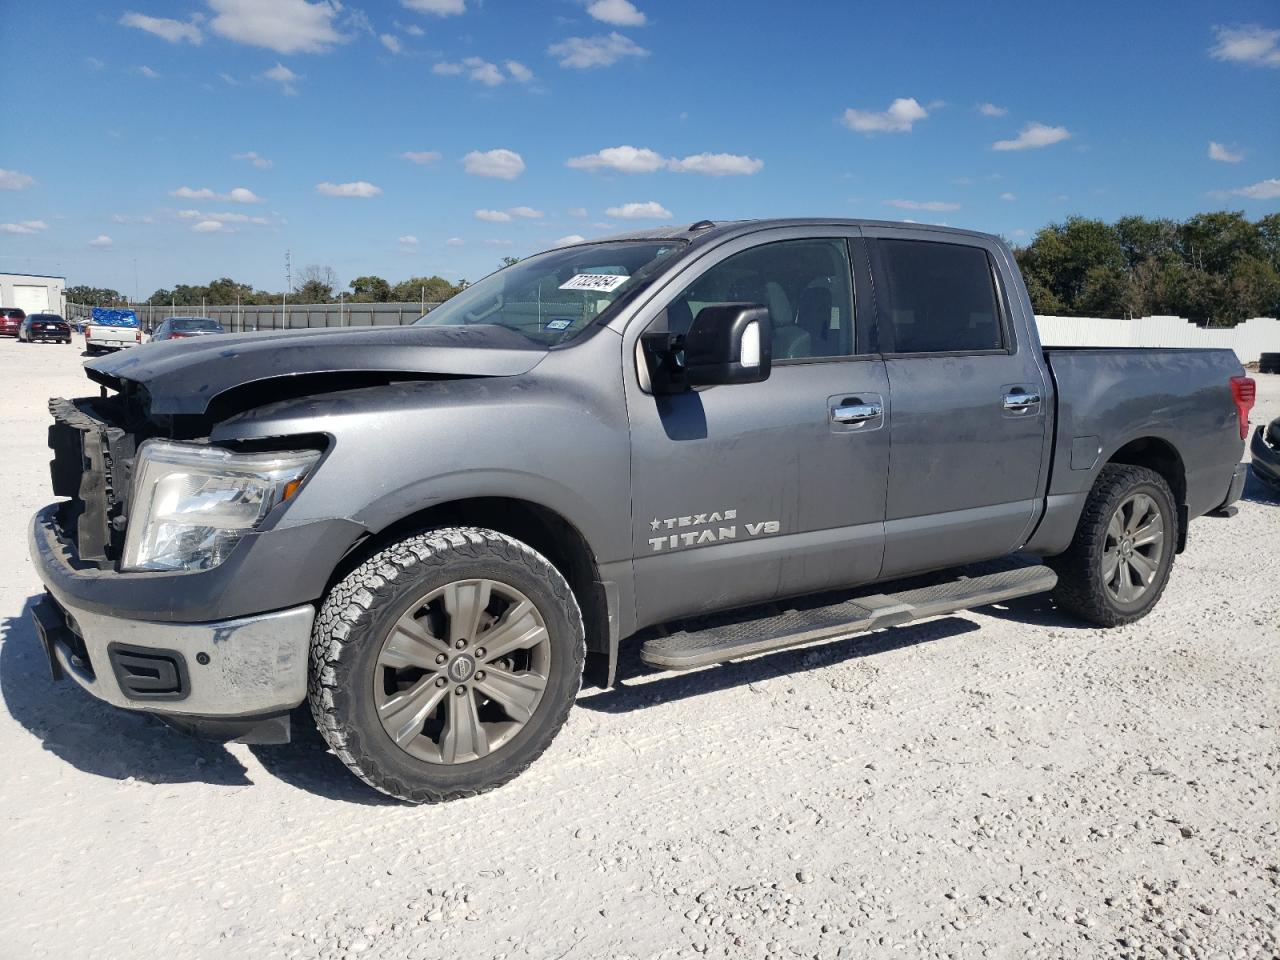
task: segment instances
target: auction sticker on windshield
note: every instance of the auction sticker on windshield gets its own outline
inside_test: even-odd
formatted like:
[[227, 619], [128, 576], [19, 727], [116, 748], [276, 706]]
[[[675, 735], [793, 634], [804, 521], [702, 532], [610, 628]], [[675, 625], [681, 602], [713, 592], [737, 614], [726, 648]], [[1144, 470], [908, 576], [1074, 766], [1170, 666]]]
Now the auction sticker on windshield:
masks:
[[602, 292], [611, 292], [627, 281], [629, 277], [625, 275], [599, 274], [578, 274], [559, 286], [560, 290], [586, 290]]

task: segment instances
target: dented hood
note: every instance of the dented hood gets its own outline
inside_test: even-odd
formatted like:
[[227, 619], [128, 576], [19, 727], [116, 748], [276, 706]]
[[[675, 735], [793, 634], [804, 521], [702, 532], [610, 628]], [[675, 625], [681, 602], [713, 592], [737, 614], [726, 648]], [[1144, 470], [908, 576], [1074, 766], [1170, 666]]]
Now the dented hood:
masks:
[[157, 414], [204, 414], [216, 397], [236, 388], [267, 381], [324, 375], [385, 375], [390, 378], [471, 377], [515, 376], [530, 371], [545, 355], [545, 349], [513, 331], [494, 325], [414, 326], [314, 329], [211, 336], [147, 344], [85, 363], [89, 376], [101, 384], [121, 389], [125, 380], [144, 387], [150, 398], [150, 412]]

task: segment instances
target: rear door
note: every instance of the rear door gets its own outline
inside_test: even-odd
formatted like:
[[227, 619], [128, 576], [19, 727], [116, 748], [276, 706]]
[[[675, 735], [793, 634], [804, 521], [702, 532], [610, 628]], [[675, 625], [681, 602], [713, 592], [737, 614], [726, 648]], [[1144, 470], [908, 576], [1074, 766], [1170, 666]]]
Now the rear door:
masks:
[[[889, 452], [889, 388], [884, 362], [861, 346], [854, 328], [854, 299], [849, 259], [857, 229], [833, 226], [811, 234], [790, 227], [739, 238], [706, 255], [671, 281], [627, 328], [624, 348], [631, 374], [626, 392], [632, 439], [634, 554], [637, 613], [641, 624], [875, 579], [882, 559], [884, 498]], [[673, 396], [655, 396], [648, 391], [637, 341], [642, 330], [660, 325], [673, 332], [687, 329], [699, 309], [721, 302], [755, 302], [769, 308], [774, 333], [772, 375], [762, 383], [718, 386]], [[859, 290], [857, 313], [871, 325], [870, 296]]]
[[1021, 547], [1039, 510], [1039, 486], [1046, 455], [1047, 394], [1041, 358], [1018, 336], [1021, 324], [1033, 319], [1013, 316], [997, 268], [1002, 248], [984, 238], [928, 231], [865, 228], [876, 294], [878, 346], [886, 364], [893, 410], [891, 459], [886, 509], [884, 578], [999, 556]]

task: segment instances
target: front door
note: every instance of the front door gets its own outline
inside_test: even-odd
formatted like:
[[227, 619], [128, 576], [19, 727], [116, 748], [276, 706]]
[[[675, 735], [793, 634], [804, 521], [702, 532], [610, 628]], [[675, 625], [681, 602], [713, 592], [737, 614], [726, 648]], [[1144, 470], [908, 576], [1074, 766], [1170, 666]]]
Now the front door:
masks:
[[719, 386], [673, 396], [655, 396], [645, 391], [643, 372], [627, 389], [632, 433], [634, 558], [638, 618], [640, 625], [875, 579], [882, 561], [884, 503], [889, 457], [889, 385], [883, 361], [857, 352], [847, 236], [766, 241], [744, 237], [690, 276], [677, 277], [656, 321], [673, 331], [685, 330], [702, 307], [723, 302], [755, 302], [768, 307], [774, 332], [772, 375], [762, 383]]
[[907, 238], [888, 231], [868, 243], [876, 292], [879, 346], [885, 360], [893, 408], [891, 463], [887, 498], [884, 578], [999, 556], [1020, 547], [1035, 518], [1045, 443], [1048, 402], [1040, 361], [1015, 334], [1008, 301], [1000, 287], [994, 259], [1001, 250], [982, 238], [947, 235], [945, 240]]

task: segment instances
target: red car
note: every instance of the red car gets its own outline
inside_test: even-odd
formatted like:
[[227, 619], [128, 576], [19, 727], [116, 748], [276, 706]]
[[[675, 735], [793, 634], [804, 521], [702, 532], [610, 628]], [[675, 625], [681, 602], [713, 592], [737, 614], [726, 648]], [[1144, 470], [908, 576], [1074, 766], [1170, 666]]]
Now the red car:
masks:
[[0, 308], [0, 336], [8, 336], [17, 337], [22, 323], [26, 316], [25, 311], [20, 308]]

